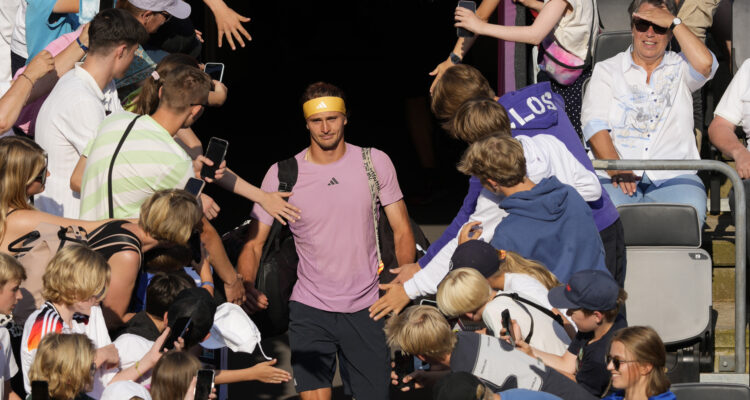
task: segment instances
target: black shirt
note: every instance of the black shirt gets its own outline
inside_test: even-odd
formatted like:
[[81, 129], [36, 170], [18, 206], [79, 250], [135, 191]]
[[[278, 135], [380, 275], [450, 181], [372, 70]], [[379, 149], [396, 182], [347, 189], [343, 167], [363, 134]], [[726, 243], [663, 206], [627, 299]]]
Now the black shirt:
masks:
[[592, 343], [587, 343], [594, 337], [594, 332], [578, 332], [576, 336], [570, 344], [568, 350], [572, 354], [577, 356], [577, 363], [575, 376], [578, 383], [595, 396], [601, 397], [607, 389], [611, 378], [611, 374], [607, 369], [605, 358], [608, 353], [611, 340], [615, 332], [628, 326], [622, 315], [618, 315], [609, 331], [600, 339]]
[[157, 327], [145, 311], [137, 312], [117, 333], [115, 337], [113, 334], [113, 340], [123, 334], [128, 333], [140, 336], [151, 341], [156, 341], [161, 334]]

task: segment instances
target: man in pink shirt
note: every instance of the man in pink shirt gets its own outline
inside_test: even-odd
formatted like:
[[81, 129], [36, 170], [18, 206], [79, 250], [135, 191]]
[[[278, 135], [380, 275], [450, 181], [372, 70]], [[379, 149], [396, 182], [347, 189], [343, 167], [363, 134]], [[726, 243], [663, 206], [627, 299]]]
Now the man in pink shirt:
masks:
[[[302, 209], [302, 218], [290, 224], [299, 257], [297, 282], [291, 295], [289, 336], [295, 385], [303, 400], [331, 398], [331, 388], [337, 353], [346, 387], [350, 388], [354, 397], [360, 400], [388, 398], [390, 364], [389, 352], [386, 346], [382, 322], [370, 319], [368, 309], [378, 298], [378, 262], [370, 190], [361, 148], [344, 142], [344, 130], [347, 120], [343, 91], [332, 85], [320, 82], [309, 86], [302, 97], [303, 109], [311, 139], [310, 146], [295, 156], [298, 167], [298, 177], [289, 202]], [[399, 266], [414, 259], [415, 247], [408, 216], [393, 164], [385, 153], [372, 148], [371, 157], [380, 185], [380, 200], [393, 230]], [[246, 281], [254, 282], [260, 256], [274, 219], [260, 207], [255, 205], [249, 241], [241, 253], [238, 269]], [[274, 191], [278, 190], [278, 164], [274, 164], [267, 173], [260, 188]], [[251, 294], [248, 298], [262, 299], [252, 306], [264, 308], [265, 296]]]

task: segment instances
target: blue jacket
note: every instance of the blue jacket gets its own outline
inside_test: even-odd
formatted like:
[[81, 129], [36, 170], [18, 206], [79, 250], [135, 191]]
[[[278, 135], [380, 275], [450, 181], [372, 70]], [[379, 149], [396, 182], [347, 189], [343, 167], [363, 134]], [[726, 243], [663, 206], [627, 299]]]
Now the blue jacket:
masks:
[[513, 251], [527, 258], [541, 262], [563, 283], [567, 283], [571, 275], [579, 270], [596, 269], [606, 271], [603, 245], [589, 207], [583, 199], [572, 187], [562, 184], [555, 176], [541, 180], [532, 190], [519, 192], [507, 197], [498, 205], [509, 214], [497, 226], [491, 243], [495, 248]]
[[[658, 395], [649, 397], [648, 400], [676, 400], [676, 396], [671, 391], [667, 391]], [[619, 391], [608, 396], [603, 399], [605, 400], [620, 400], [624, 399], [624, 391]]]

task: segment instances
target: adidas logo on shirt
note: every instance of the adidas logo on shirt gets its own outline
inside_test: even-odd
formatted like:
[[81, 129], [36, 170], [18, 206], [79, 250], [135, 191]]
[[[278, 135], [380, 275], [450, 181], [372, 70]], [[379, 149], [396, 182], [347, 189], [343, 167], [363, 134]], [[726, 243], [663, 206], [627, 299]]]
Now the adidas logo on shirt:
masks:
[[335, 176], [333, 179], [332, 177], [328, 184], [328, 186], [330, 186], [335, 185], [340, 183], [336, 180]]

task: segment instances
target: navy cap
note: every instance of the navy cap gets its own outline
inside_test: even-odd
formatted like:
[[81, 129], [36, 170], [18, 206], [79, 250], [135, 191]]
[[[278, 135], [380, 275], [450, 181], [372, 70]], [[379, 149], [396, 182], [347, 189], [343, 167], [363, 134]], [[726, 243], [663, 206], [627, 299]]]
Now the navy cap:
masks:
[[486, 278], [490, 277], [498, 271], [501, 263], [498, 252], [492, 245], [480, 240], [470, 240], [457, 247], [451, 259], [450, 270], [467, 267], [476, 269]]
[[433, 389], [433, 400], [477, 400], [477, 387], [484, 384], [479, 379], [470, 373], [466, 372], [455, 372], [446, 376], [436, 383]]
[[607, 271], [595, 270], [585, 270], [574, 273], [571, 277], [567, 285], [561, 285], [550, 290], [548, 294], [548, 299], [551, 305], [556, 308], [567, 309], [584, 309], [592, 311], [607, 311], [617, 308], [617, 300], [619, 293], [619, 287], [617, 283]]

